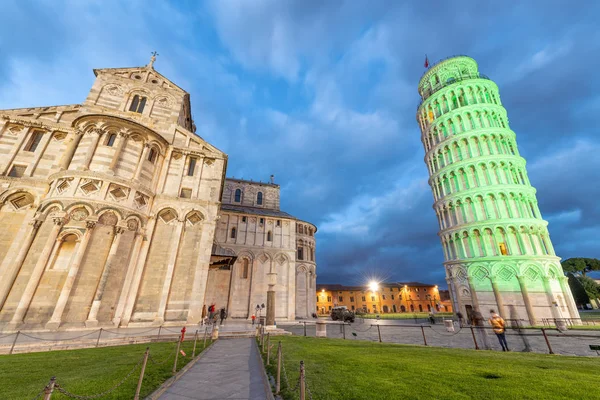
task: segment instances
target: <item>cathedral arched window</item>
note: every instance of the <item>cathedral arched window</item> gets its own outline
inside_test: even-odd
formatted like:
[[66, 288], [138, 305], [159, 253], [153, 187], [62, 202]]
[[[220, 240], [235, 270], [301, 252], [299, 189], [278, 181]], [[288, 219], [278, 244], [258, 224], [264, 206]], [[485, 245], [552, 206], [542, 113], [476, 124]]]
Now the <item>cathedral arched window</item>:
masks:
[[106, 140], [106, 146], [112, 147], [114, 145], [117, 135], [114, 133], [113, 133], [109, 135]]
[[236, 238], [236, 229], [234, 226], [231, 230], [231, 238], [234, 239]]
[[142, 113], [144, 109], [147, 99], [146, 97], [140, 97], [139, 95], [135, 95], [131, 103], [129, 110], [130, 111], [138, 113]]
[[247, 279], [249, 274], [249, 263], [248, 259], [244, 259], [243, 262], [242, 278], [245, 279]]
[[234, 197], [234, 201], [238, 203], [242, 202], [241, 201], [242, 192], [241, 189], [236, 189]]
[[258, 192], [257, 195], [257, 205], [262, 205], [263, 203], [263, 194], [262, 192]]
[[268, 231], [267, 236], [267, 241], [270, 241], [268, 242], [272, 241], [272, 232], [270, 231]]
[[154, 164], [155, 160], [156, 162], [157, 153], [156, 149], [152, 148], [151, 148], [148, 154], [147, 160]]

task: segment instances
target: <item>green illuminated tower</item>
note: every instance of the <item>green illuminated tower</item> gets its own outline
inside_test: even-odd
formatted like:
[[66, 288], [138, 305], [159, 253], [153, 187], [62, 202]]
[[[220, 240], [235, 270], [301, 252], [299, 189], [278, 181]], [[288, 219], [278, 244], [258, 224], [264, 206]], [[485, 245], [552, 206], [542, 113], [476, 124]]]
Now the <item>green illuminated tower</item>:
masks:
[[417, 119], [422, 131], [421, 139], [426, 152], [425, 159], [430, 175], [429, 183], [434, 197], [434, 207], [439, 223], [439, 235], [443, 247], [447, 280], [456, 310], [468, 314], [478, 308], [486, 318], [490, 309], [496, 309], [504, 319], [523, 319], [533, 325], [540, 324], [544, 318], [580, 318], [560, 263], [549, 237], [547, 225], [538, 208], [535, 188], [530, 185], [526, 169], [526, 161], [519, 154], [515, 134], [509, 127], [507, 113], [501, 102], [497, 85], [487, 77], [479, 73], [476, 61], [466, 56], [456, 56], [440, 61], [427, 70], [420, 80], [418, 90], [422, 99], [417, 111]]

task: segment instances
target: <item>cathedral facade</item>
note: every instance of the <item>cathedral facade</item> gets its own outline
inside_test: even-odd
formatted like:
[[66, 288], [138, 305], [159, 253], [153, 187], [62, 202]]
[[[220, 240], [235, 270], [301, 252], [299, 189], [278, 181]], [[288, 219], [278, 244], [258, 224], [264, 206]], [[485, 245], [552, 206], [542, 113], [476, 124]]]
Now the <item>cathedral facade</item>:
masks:
[[227, 309], [232, 318], [248, 319], [258, 304], [266, 303], [268, 285], [273, 283], [276, 292], [275, 315], [279, 321], [309, 316], [315, 309], [315, 226], [279, 210], [279, 185], [225, 178], [228, 156], [195, 134], [189, 94], [153, 69], [153, 59], [146, 67], [93, 70], [97, 77], [84, 103], [75, 105], [0, 110], [0, 294], [0, 330], [108, 326], [136, 326], [199, 323], [209, 305]]

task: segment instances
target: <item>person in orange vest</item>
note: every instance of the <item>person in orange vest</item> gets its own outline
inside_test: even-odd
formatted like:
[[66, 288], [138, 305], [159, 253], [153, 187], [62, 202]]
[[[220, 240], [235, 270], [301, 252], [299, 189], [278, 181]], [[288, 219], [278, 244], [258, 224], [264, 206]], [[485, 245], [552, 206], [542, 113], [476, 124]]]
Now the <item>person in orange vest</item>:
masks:
[[509, 351], [505, 335], [505, 323], [504, 319], [499, 316], [495, 311], [496, 310], [491, 309], [490, 312], [491, 316], [488, 320], [502, 347], [502, 351]]
[[251, 317], [252, 323], [253, 327], [255, 324], [256, 317], [253, 313]]

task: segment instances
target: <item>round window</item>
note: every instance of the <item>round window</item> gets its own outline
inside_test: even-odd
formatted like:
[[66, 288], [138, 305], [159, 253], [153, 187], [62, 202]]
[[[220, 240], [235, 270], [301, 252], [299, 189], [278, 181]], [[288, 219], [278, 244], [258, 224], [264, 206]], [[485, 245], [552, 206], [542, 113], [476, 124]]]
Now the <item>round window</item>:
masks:
[[139, 75], [135, 75], [134, 78], [138, 80], [140, 80], [142, 77]]
[[158, 84], [158, 82], [159, 81], [155, 80], [150, 81], [154, 84]]

